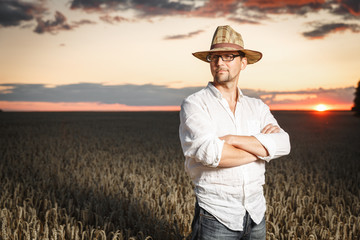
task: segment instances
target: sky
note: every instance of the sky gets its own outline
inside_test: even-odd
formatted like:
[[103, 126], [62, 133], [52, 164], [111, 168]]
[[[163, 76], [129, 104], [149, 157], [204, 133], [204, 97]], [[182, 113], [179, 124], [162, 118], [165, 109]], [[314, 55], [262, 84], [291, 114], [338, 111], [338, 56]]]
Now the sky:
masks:
[[192, 56], [193, 52], [209, 50], [212, 37], [217, 26], [228, 25], [241, 34], [246, 48], [262, 52], [264, 57], [257, 63], [249, 65], [240, 75], [239, 86], [245, 95], [262, 99], [273, 110], [303, 110], [316, 109], [319, 104], [330, 110], [350, 110], [353, 105], [355, 89], [360, 79], [360, 0], [246, 0], [242, 1], [226, 0], [222, 1], [208, 0], [20, 0], [0, 0], [0, 108], [4, 111], [161, 111], [178, 110], [185, 97], [205, 87], [212, 78], [208, 63], [199, 60]]

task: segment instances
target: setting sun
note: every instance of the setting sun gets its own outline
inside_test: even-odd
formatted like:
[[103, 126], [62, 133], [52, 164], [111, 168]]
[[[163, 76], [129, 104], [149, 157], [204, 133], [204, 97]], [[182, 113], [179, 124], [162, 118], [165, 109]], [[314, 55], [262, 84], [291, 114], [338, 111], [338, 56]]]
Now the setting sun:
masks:
[[323, 104], [318, 104], [315, 108], [316, 111], [325, 111], [329, 109], [328, 106], [327, 106]]

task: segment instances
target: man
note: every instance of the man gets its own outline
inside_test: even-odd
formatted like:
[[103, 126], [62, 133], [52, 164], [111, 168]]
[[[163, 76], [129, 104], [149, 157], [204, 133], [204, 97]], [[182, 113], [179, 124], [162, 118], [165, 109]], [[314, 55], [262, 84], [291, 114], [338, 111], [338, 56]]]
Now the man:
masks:
[[179, 132], [182, 147], [185, 157], [185, 167], [195, 186], [196, 201], [195, 214], [192, 225], [192, 239], [266, 239], [265, 215], [266, 205], [263, 193], [263, 185], [265, 181], [265, 162], [290, 153], [289, 135], [281, 129], [267, 106], [261, 100], [244, 96], [238, 86], [240, 72], [244, 70], [248, 64], [253, 64], [260, 60], [262, 56], [261, 52], [245, 49], [241, 35], [233, 30], [230, 26], [219, 26], [215, 31], [210, 50], [193, 53], [195, 57], [209, 63], [213, 81], [208, 83], [207, 87], [191, 95], [184, 100], [181, 107]]

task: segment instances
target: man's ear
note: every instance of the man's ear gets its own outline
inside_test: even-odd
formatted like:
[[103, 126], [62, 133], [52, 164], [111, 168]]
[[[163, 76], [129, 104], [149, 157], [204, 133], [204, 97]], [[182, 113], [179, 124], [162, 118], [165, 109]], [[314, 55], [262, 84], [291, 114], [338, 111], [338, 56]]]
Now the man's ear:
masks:
[[247, 64], [247, 59], [248, 58], [245, 57], [241, 58], [241, 70], [244, 70], [246, 68]]

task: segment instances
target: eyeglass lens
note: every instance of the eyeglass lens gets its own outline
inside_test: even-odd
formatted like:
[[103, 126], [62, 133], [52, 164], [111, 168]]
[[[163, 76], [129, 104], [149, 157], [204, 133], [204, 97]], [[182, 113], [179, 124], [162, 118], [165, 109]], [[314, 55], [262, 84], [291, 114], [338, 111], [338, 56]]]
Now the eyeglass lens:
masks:
[[232, 61], [234, 59], [234, 55], [232, 54], [226, 54], [222, 55], [210, 55], [207, 57], [208, 61], [212, 62], [214, 61], [218, 61], [219, 57], [223, 60], [221, 61]]

